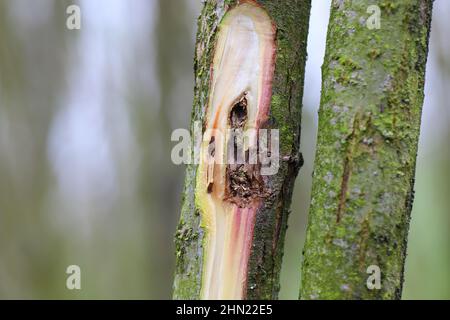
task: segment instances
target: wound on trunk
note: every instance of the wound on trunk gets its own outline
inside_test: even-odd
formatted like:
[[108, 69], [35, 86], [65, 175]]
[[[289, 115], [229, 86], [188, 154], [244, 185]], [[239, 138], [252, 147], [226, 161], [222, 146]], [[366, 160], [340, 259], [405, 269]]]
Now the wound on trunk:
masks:
[[246, 290], [248, 261], [251, 249], [256, 212], [261, 205], [265, 194], [264, 180], [260, 173], [262, 167], [254, 156], [258, 151], [258, 131], [261, 125], [267, 121], [270, 105], [275, 56], [275, 27], [265, 10], [253, 1], [245, 0], [226, 13], [219, 26], [212, 65], [208, 104], [205, 115], [203, 139], [200, 152], [200, 162], [197, 175], [195, 200], [202, 217], [202, 225], [205, 230], [204, 244], [204, 254], [201, 294], [202, 299], [244, 299]]
[[[254, 199], [258, 197], [262, 194], [263, 186], [263, 182], [260, 173], [260, 163], [251, 164], [249, 157], [249, 150], [245, 148], [243, 138], [243, 132], [247, 119], [247, 100], [244, 93], [241, 99], [232, 107], [229, 118], [229, 127], [231, 131], [229, 142], [228, 150], [233, 150], [229, 154], [226, 170], [226, 200], [239, 206], [244, 207], [250, 205]], [[256, 153], [260, 149], [256, 146]]]

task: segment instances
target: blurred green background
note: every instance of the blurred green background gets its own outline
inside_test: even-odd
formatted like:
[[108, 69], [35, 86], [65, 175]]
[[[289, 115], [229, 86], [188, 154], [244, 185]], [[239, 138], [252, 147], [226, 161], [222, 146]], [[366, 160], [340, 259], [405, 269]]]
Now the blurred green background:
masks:
[[[170, 158], [171, 147], [170, 134], [175, 128], [188, 128], [193, 91], [193, 56], [197, 17], [203, 4], [198, 0], [0, 0], [0, 298], [95, 298], [132, 298], [139, 299], [170, 298], [174, 265], [174, 246], [172, 241], [180, 211], [184, 167], [172, 165]], [[450, 28], [450, 0], [436, 0], [426, 81], [426, 92], [416, 178], [416, 194], [410, 230], [404, 297], [414, 299], [450, 299], [450, 44], [447, 33]], [[296, 185], [285, 250], [280, 298], [296, 299], [299, 294], [301, 255], [308, 209], [315, 147], [320, 89], [320, 68], [323, 57], [330, 0], [313, 0], [303, 114], [302, 151], [305, 161]], [[66, 25], [66, 9], [71, 3], [81, 6], [82, 30], [67, 30]], [[66, 290], [66, 267], [72, 264], [81, 266], [81, 290]]]

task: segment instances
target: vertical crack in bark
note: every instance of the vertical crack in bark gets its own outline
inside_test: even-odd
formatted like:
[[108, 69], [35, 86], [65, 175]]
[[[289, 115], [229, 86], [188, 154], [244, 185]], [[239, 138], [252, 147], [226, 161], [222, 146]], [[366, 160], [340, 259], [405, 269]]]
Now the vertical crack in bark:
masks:
[[338, 224], [341, 220], [343, 213], [345, 209], [345, 205], [347, 198], [348, 183], [349, 181], [351, 169], [351, 161], [350, 159], [347, 155], [344, 161], [344, 167], [343, 174], [340, 191], [339, 201], [337, 213], [336, 221]]
[[347, 138], [348, 143], [345, 156], [343, 169], [343, 173], [339, 197], [338, 207], [336, 215], [336, 223], [340, 222], [344, 213], [346, 204], [348, 187], [351, 174], [352, 166], [352, 153], [354, 142], [356, 135], [356, 129], [359, 123], [358, 118], [358, 112], [354, 117], [353, 122], [353, 126], [351, 134]]
[[370, 216], [371, 214], [370, 211], [364, 219], [361, 225], [361, 229], [359, 245], [359, 268], [360, 272], [364, 272], [366, 270], [364, 270], [366, 258], [368, 246], [368, 241], [370, 233]]

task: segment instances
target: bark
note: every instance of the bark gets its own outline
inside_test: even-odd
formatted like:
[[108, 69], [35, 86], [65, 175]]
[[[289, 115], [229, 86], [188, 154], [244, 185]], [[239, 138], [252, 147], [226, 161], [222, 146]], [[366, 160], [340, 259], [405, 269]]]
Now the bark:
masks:
[[[254, 218], [250, 220], [251, 225], [250, 232], [245, 236], [250, 236], [248, 259], [244, 259], [245, 263], [245, 278], [242, 284], [242, 298], [251, 299], [276, 299], [279, 289], [279, 275], [283, 250], [284, 238], [294, 182], [301, 164], [301, 156], [299, 151], [301, 106], [310, 2], [309, 0], [275, 1], [263, 0], [257, 1], [232, 1], [207, 0], [198, 21], [198, 30], [194, 63], [195, 82], [194, 97], [190, 134], [194, 134], [196, 121], [201, 121], [203, 130], [210, 124], [207, 118], [211, 112], [210, 91], [213, 82], [212, 66], [219, 28], [226, 13], [241, 4], [248, 3], [262, 7], [270, 18], [276, 31], [275, 36], [275, 66], [271, 79], [267, 114], [258, 128], [280, 129], [279, 143], [280, 155], [279, 169], [276, 175], [263, 176], [264, 193], [257, 193], [257, 201], [245, 201], [237, 205], [242, 194], [238, 192], [232, 193], [231, 202], [236, 206], [231, 214], [254, 212]], [[176, 267], [174, 283], [174, 299], [196, 299], [208, 297], [204, 292], [206, 261], [211, 239], [211, 227], [208, 223], [211, 215], [200, 203], [204, 203], [198, 189], [199, 174], [203, 174], [205, 170], [194, 163], [187, 166], [181, 216], [175, 238], [176, 248]], [[246, 106], [241, 98], [237, 105], [241, 103]], [[217, 191], [210, 190], [208, 183], [208, 193]], [[221, 277], [220, 273], [212, 276]]]
[[[322, 71], [323, 84], [319, 117], [319, 129], [313, 183], [312, 197], [302, 271], [302, 285], [300, 297], [304, 299], [397, 299], [401, 297], [410, 216], [413, 200], [414, 175], [419, 135], [432, 6], [432, 0], [373, 1], [357, 1], [335, 0], [332, 4], [325, 59]], [[381, 28], [370, 30], [366, 25], [366, 19], [371, 15], [367, 11], [369, 4], [379, 4], [381, 11]], [[377, 265], [381, 271], [381, 289], [369, 290], [366, 284], [368, 278], [367, 267]]]

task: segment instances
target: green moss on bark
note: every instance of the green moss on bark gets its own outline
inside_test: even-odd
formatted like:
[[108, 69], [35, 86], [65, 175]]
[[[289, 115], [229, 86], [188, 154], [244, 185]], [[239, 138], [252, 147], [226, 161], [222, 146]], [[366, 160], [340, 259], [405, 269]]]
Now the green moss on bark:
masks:
[[[314, 174], [311, 206], [304, 254], [301, 295], [301, 299], [396, 299], [401, 297], [404, 264], [413, 194], [414, 175], [422, 107], [425, 71], [432, 7], [432, 0], [370, 1], [335, 0], [332, 4], [325, 59], [322, 71], [323, 86], [319, 116], [319, 132]], [[371, 265], [379, 265], [382, 274], [380, 290], [368, 290], [366, 284], [368, 276], [366, 270]], [[381, 29], [367, 29], [366, 20], [370, 15], [366, 10], [371, 3], [381, 7]]]
[[[277, 51], [276, 66], [273, 84], [270, 120], [266, 127], [280, 130], [280, 170], [268, 179], [268, 186], [271, 192], [262, 209], [257, 212], [254, 235], [248, 270], [246, 299], [271, 299], [277, 297], [279, 288], [279, 275], [288, 213], [294, 181], [301, 165], [301, 157], [299, 151], [301, 110], [304, 70], [306, 58], [306, 45], [309, 21], [310, 0], [261, 0], [257, 2], [265, 8], [277, 27]], [[201, 226], [201, 219], [194, 200], [196, 165], [188, 165], [186, 173], [182, 210], [178, 230], [175, 237], [176, 249], [176, 267], [173, 298], [178, 299], [198, 299], [200, 296], [202, 273], [204, 231]], [[207, 106], [211, 63], [214, 49], [217, 27], [227, 10], [240, 1], [234, 0], [206, 0], [199, 19], [194, 64], [195, 86], [192, 116], [192, 124], [196, 121], [204, 122], [205, 109]]]

